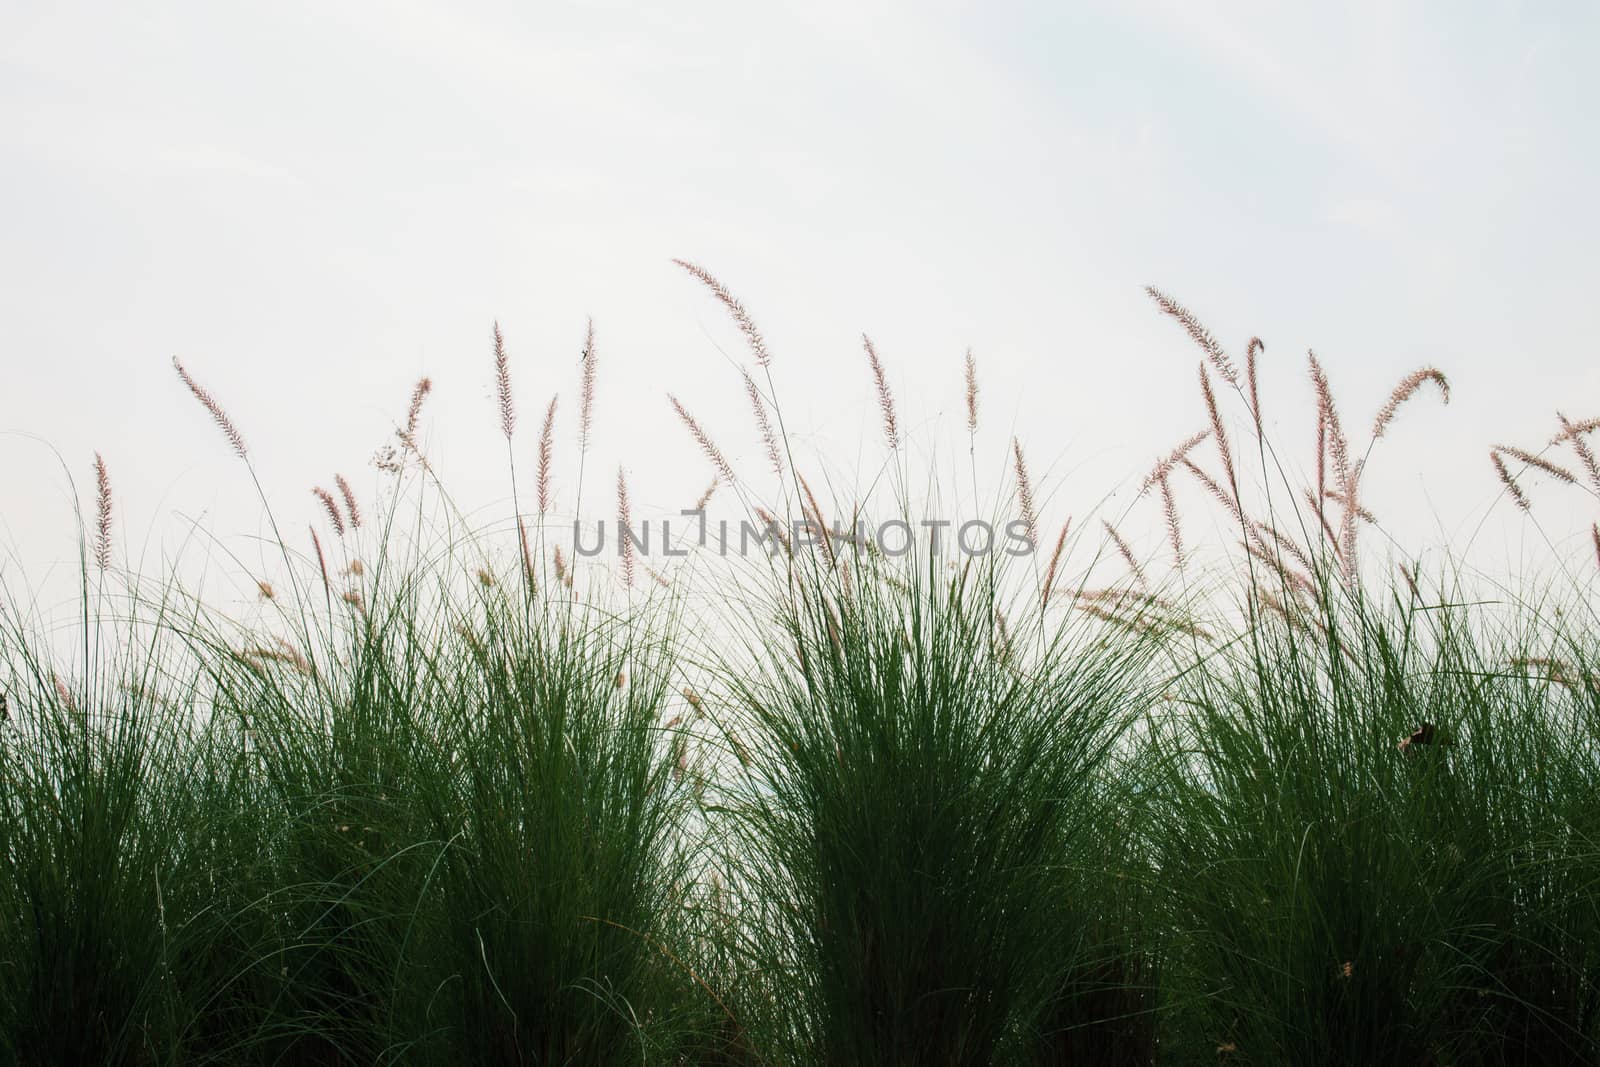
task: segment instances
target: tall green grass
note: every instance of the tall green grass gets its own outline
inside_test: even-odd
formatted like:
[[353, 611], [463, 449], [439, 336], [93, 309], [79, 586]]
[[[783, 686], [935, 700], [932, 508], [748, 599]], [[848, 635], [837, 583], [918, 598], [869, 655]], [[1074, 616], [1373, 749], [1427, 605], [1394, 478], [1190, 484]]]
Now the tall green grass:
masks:
[[747, 636], [758, 661], [752, 669], [725, 672], [730, 746], [728, 812], [737, 840], [735, 870], [759, 920], [753, 932], [764, 968], [787, 975], [777, 1003], [778, 1037], [793, 1062], [855, 1064], [1145, 1062], [1154, 1032], [1152, 985], [1155, 961], [1138, 913], [1119, 899], [1131, 856], [1130, 791], [1118, 773], [1121, 744], [1146, 699], [1148, 648], [1080, 626], [1046, 627], [1036, 609], [1007, 626], [993, 563], [963, 566], [922, 552], [901, 561], [858, 555], [849, 577], [800, 567]]
[[[1178, 950], [1169, 994], [1171, 1039], [1198, 1063], [1213, 1049], [1250, 1063], [1594, 1063], [1600, 1055], [1600, 718], [1591, 642], [1544, 621], [1507, 623], [1502, 612], [1417, 595], [1346, 598], [1326, 584], [1320, 610], [1308, 616], [1259, 618], [1228, 647], [1196, 661], [1177, 686], [1178, 702], [1154, 745], [1166, 770], [1155, 833], [1158, 875]], [[1556, 678], [1541, 660], [1552, 641], [1563, 647]]]
[[[1209, 423], [1152, 471], [1175, 567], [1163, 584], [1117, 530], [1087, 569], [1073, 563], [1065, 526], [1049, 559], [971, 558], [922, 543], [903, 557], [835, 537], [805, 552], [798, 541], [741, 574], [682, 571], [646, 596], [627, 558], [619, 582], [587, 584], [547, 543], [555, 401], [539, 435], [535, 534], [517, 507], [517, 540], [466, 527], [419, 446], [425, 378], [379, 467], [400, 477], [394, 496], [365, 525], [348, 482], [317, 492], [332, 532], [301, 560], [273, 526], [283, 592], [263, 582], [260, 618], [246, 622], [180, 594], [116, 584], [106, 466], [71, 653], [12, 595], [0, 602], [0, 1062], [142, 1064], [1600, 1064], [1600, 649], [1583, 589], [1536, 602], [1472, 600], [1470, 582], [1393, 584], [1358, 549], [1363, 475], [1317, 361], [1317, 478], [1306, 515], [1282, 508], [1302, 495], [1264, 434], [1253, 341], [1242, 374], [1185, 308], [1154, 292], [1249, 409], [1263, 486], [1245, 476], [1206, 368], [1200, 374]], [[1243, 539], [1246, 557], [1202, 569], [1186, 545], [1173, 477], [1193, 476]], [[817, 526], [826, 520], [794, 457], [775, 398], [743, 377], [781, 494]], [[864, 342], [891, 457], [883, 482], [904, 489], [906, 442], [883, 360]], [[685, 408], [676, 410], [745, 514], [768, 508]], [[685, 265], [732, 313], [770, 387], [770, 350], [741, 303], [701, 268]], [[1015, 509], [1036, 541], [1040, 502], [1014, 439]], [[1373, 425], [1374, 444], [1405, 401], [1444, 375], [1427, 367], [1401, 381]], [[590, 444], [596, 352], [592, 326], [583, 347], [579, 440]], [[515, 457], [509, 357], [495, 329], [501, 429]], [[179, 375], [244, 459], [244, 437], [181, 365]], [[977, 380], [969, 355], [966, 397], [976, 498]], [[1564, 437], [1591, 468], [1590, 423], [1563, 423]], [[1129, 572], [1109, 588], [1085, 588], [1105, 559]], [[1561, 471], [1529, 452], [1496, 450], [1528, 468]], [[1194, 461], [1209, 437], [1222, 467], [1215, 476]], [[892, 515], [919, 529], [903, 491]]]

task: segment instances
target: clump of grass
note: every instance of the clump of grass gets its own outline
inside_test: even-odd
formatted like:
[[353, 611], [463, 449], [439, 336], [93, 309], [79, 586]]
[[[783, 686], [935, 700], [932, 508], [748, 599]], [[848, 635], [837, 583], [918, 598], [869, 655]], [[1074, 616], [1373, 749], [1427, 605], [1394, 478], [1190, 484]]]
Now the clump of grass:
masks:
[[1158, 865], [1178, 946], [1173, 987], [1189, 993], [1174, 1005], [1170, 1041], [1180, 1049], [1218, 1048], [1240, 1063], [1588, 1063], [1600, 1055], [1597, 935], [1595, 815], [1584, 795], [1595, 782], [1595, 693], [1551, 685], [1509, 666], [1503, 652], [1531, 638], [1491, 630], [1477, 614], [1459, 606], [1337, 598], [1326, 580], [1318, 626], [1301, 629], [1268, 614], [1231, 648], [1196, 662], [1180, 684], [1181, 709], [1166, 720], [1158, 746], [1170, 775], [1157, 819]]
[[1094, 1048], [1101, 1062], [1141, 1062], [1147, 1049], [1149, 959], [1119, 908], [1108, 856], [1124, 854], [1123, 793], [1110, 772], [1138, 702], [1143, 670], [1137, 641], [1025, 624], [1001, 637], [995, 576], [977, 564], [953, 571], [925, 554], [909, 565], [857, 553], [849, 585], [797, 566], [793, 594], [779, 595], [769, 627], [751, 636], [758, 663], [725, 675], [728, 720], [748, 742], [742, 787], [726, 800], [737, 832], [740, 888], [760, 909], [756, 936], [764, 970], [792, 975], [786, 996], [770, 1006], [786, 1062], [983, 1064], [1018, 1056], [1034, 1062], [1070, 1062], [1070, 1050]]

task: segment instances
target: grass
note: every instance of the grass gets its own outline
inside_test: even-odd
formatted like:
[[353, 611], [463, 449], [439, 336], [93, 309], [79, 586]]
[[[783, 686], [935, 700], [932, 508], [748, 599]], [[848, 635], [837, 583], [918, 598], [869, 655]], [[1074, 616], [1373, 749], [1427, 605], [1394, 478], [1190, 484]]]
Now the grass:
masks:
[[[82, 647], [71, 655], [8, 595], [0, 608], [0, 1061], [21, 1063], [952, 1064], [1600, 1064], [1600, 650], [1583, 592], [1474, 601], [1467, 579], [1386, 578], [1358, 548], [1365, 471], [1316, 360], [1318, 474], [1306, 505], [1264, 431], [1254, 341], [1242, 371], [1184, 307], [1152, 293], [1201, 348], [1206, 423], [1144, 480], [1172, 548], [1166, 576], [1123, 535], [1136, 519], [1103, 515], [1105, 538], [1038, 533], [1049, 499], [1031, 479], [1020, 441], [1007, 442], [1016, 485], [1003, 506], [1048, 556], [971, 558], [923, 546], [903, 556], [832, 537], [686, 589], [682, 571], [656, 591], [643, 555], [600, 584], [546, 541], [555, 472], [552, 400], [538, 436], [537, 520], [518, 511], [515, 536], [466, 528], [420, 448], [424, 378], [379, 466], [399, 476], [392, 498], [361, 508], [343, 477], [315, 498], [328, 519], [302, 559], [278, 533], [282, 591], [262, 581], [263, 618], [247, 624], [180, 594], [117, 583], [109, 471], [96, 456], [97, 509], [83, 548]], [[776, 405], [771, 350], [742, 303], [702, 268], [685, 265], [733, 315], [761, 377], [742, 376], [783, 502], [763, 500], [683, 404], [672, 404], [741, 513], [824, 517]], [[1560, 420], [1573, 471], [1531, 450], [1497, 446], [1492, 465], [1519, 507], [1536, 472], [1578, 486], [1596, 423]], [[1242, 564], [1201, 569], [1173, 489], [1192, 478], [1241, 537]], [[906, 434], [880, 353], [863, 337], [899, 515], [910, 522]], [[590, 325], [581, 372], [579, 489], [592, 426], [597, 347]], [[182, 366], [178, 373], [254, 477], [242, 432]], [[1428, 367], [1402, 380], [1374, 421], [1374, 443], [1413, 394], [1444, 377]], [[515, 456], [510, 357], [495, 328], [499, 426]], [[979, 426], [977, 370], [967, 357], [967, 432]], [[1251, 435], [1230, 438], [1229, 398], [1242, 401]]]

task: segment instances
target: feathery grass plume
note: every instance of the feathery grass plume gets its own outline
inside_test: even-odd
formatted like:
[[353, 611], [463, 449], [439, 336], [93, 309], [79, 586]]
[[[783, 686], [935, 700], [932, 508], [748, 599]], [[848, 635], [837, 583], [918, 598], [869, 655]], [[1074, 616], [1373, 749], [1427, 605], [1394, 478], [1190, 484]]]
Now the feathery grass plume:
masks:
[[1238, 543], [1246, 550], [1248, 555], [1265, 565], [1295, 592], [1304, 593], [1310, 601], [1315, 602], [1320, 592], [1318, 587], [1312, 579], [1296, 570], [1285, 561], [1282, 555], [1273, 550], [1258, 536]]
[[827, 563], [831, 568], [837, 562], [828, 527], [826, 526], [820, 506], [804, 476], [796, 473], [806, 501], [806, 519], [812, 523], [817, 531], [817, 538], [822, 548]]
[[862, 340], [873, 376], [881, 412], [885, 436], [891, 451], [899, 448], [898, 425], [892, 396], [882, 364], [869, 337], [863, 333]]
[[361, 560], [357, 558], [350, 561], [348, 565], [342, 573], [346, 576], [356, 577], [358, 578], [364, 575], [364, 565]]
[[1259, 337], [1252, 337], [1247, 345], [1246, 356], [1246, 377], [1249, 401], [1252, 415], [1257, 427], [1258, 436], [1264, 432], [1261, 417], [1257, 372], [1257, 356], [1264, 351], [1264, 344]]
[[326, 559], [318, 535], [313, 527], [308, 527], [311, 537], [325, 590], [331, 593], [331, 584]]
[[754, 321], [740, 301], [717, 279], [707, 270], [693, 263], [680, 259], [671, 260], [704, 284], [729, 312], [745, 337], [759, 367], [766, 369], [770, 363], [770, 356], [764, 340]]
[[502, 431], [508, 442], [513, 438], [516, 417], [509, 372], [509, 360], [504, 344], [503, 334], [497, 320], [493, 324], [494, 349], [497, 395]]
[[424, 376], [418, 380], [413, 389], [408, 408], [405, 426], [396, 435], [406, 450], [420, 456], [421, 451], [417, 441], [417, 433], [423, 404], [432, 387], [431, 377]]
[[1558, 434], [1549, 442], [1553, 445], [1559, 445], [1575, 434], [1587, 434], [1600, 428], [1600, 417], [1572, 422], [1563, 428], [1562, 432]]
[[580, 452], [587, 452], [591, 440], [593, 421], [597, 357], [593, 321], [591, 317], [587, 323], [585, 343], [581, 355], [582, 368], [580, 394]]
[[996, 625], [995, 646], [997, 658], [1002, 662], [1006, 662], [1011, 659], [1013, 648], [1009, 627], [1005, 613], [999, 606], [994, 606], [993, 617]]
[[1183, 569], [1186, 563], [1183, 547], [1179, 515], [1168, 477], [1164, 476], [1159, 481], [1164, 517], [1170, 543], [1173, 551], [1174, 563], [1179, 569]]
[[260, 646], [254, 646], [242, 649], [238, 653], [239, 658], [258, 666], [269, 663], [277, 663], [288, 664], [304, 676], [312, 673], [310, 665], [299, 652], [291, 647], [287, 650]]
[[[1572, 667], [1560, 660], [1548, 657], [1519, 655], [1511, 658], [1508, 664], [1514, 669], [1530, 673], [1536, 672], [1546, 680], [1554, 684], [1572, 688], [1579, 687], [1579, 676], [1574, 673]], [[1584, 682], [1593, 685], [1594, 679], [1592, 675], [1581, 675]]]
[[361, 591], [354, 589], [344, 591], [340, 598], [348, 605], [356, 610], [358, 614], [365, 616], [367, 612], [365, 601]]
[[192, 378], [178, 358], [174, 355], [172, 363], [181, 380], [212, 417], [214, 421], [222, 431], [237, 455], [244, 460], [248, 458], [246, 445], [240, 432], [216, 399], [204, 388]]
[[616, 488], [618, 530], [617, 536], [622, 576], [625, 584], [630, 587], [634, 586], [635, 564], [633, 544], [630, 536], [632, 529], [631, 509], [624, 470], [619, 465]]
[[1231, 449], [1205, 364], [1198, 365], [1199, 377], [1203, 396], [1211, 426], [1211, 435], [1215, 440], [1228, 483], [1235, 498], [1240, 496], [1238, 482]]
[[51, 677], [58, 701], [63, 710], [73, 714], [77, 713], [78, 709], [76, 701], [67, 685], [63, 681], [58, 674], [52, 671]]
[[714, 475], [708, 486], [697, 500], [694, 507], [693, 511], [704, 511], [715, 493], [721, 484], [721, 480], [720, 476]]
[[314, 487], [312, 491], [323, 506], [338, 537], [343, 538], [346, 532], [344, 520], [337, 503], [332, 493], [321, 487]]
[[1326, 374], [1313, 352], [1308, 351], [1309, 368], [1317, 397], [1319, 420], [1326, 428], [1328, 448], [1346, 505], [1342, 511], [1337, 547], [1346, 581], [1353, 581], [1356, 573], [1357, 508], [1359, 504], [1357, 481], [1357, 469], [1352, 467], [1348, 442], [1341, 425]]
[[975, 434], [978, 420], [978, 401], [979, 389], [976, 371], [976, 367], [972, 349], [968, 346], [965, 356], [965, 396], [967, 415], [967, 426], [970, 434]]
[[336, 474], [335, 481], [344, 502], [350, 525], [353, 529], [359, 529], [362, 524], [362, 515], [354, 491], [345, 477], [341, 474]]
[[1421, 597], [1417, 573], [1416, 570], [1402, 561], [1396, 566], [1407, 586], [1411, 596], [1415, 599]]
[[1513, 446], [1495, 445], [1493, 450], [1544, 472], [1567, 484], [1576, 484], [1576, 476], [1566, 469], [1542, 457]]
[[1582, 466], [1596, 492], [1600, 494], [1600, 464], [1597, 464], [1595, 455], [1581, 433], [1577, 431], [1575, 425], [1558, 411], [1557, 416], [1561, 423], [1563, 433], [1570, 442]]
[[1591, 533], [1596, 555], [1597, 565], [1600, 565], [1600, 523], [1592, 524]]
[[276, 595], [275, 590], [271, 583], [265, 580], [258, 580], [257, 583], [259, 595], [265, 600], [274, 600]]
[[1290, 610], [1279, 597], [1268, 588], [1258, 585], [1251, 589], [1251, 594], [1258, 603], [1283, 618], [1285, 622], [1294, 624], [1297, 620], [1298, 611], [1292, 615]]
[[1319, 502], [1316, 508], [1319, 518], [1325, 525], [1324, 508], [1320, 502], [1325, 499], [1326, 487], [1327, 431], [1326, 414], [1319, 405], [1317, 416], [1317, 430], [1315, 463], [1316, 495]]
[[1196, 480], [1200, 482], [1210, 495], [1220, 502], [1234, 519], [1243, 526], [1248, 522], [1238, 501], [1206, 472], [1186, 456], [1180, 462]]
[[1285, 535], [1275, 527], [1259, 520], [1255, 520], [1251, 523], [1253, 539], [1265, 549], [1265, 538], [1270, 538], [1279, 550], [1293, 558], [1309, 573], [1315, 572], [1316, 568], [1307, 554], [1293, 539]]
[[1528, 512], [1531, 508], [1530, 502], [1508, 470], [1501, 458], [1499, 451], [1491, 449], [1490, 454], [1491, 463], [1494, 468], [1499, 479], [1508, 491], [1517, 507]]
[[1200, 430], [1182, 443], [1167, 456], [1159, 460], [1155, 467], [1147, 474], [1140, 488], [1140, 496], [1144, 495], [1159, 482], [1165, 479], [1185, 458], [1190, 452], [1207, 438], [1212, 431], [1208, 430]]
[[1216, 368], [1220, 376], [1230, 385], [1239, 387], [1239, 378], [1237, 370], [1230, 358], [1211, 334], [1189, 311], [1170, 297], [1151, 286], [1146, 286], [1146, 292], [1157, 304], [1161, 310], [1179, 322]]
[[1432, 382], [1437, 386], [1443, 403], [1448, 405], [1450, 398], [1450, 389], [1448, 381], [1442, 372], [1430, 365], [1413, 372], [1404, 378], [1397, 385], [1375, 419], [1372, 434], [1374, 440], [1381, 438], [1394, 417], [1399, 407], [1413, 396], [1425, 383]]
[[741, 373], [749, 400], [759, 428], [770, 464], [775, 474], [781, 477], [784, 471], [784, 463], [777, 439], [770, 421], [764, 399], [755, 381], [748, 371], [741, 368]]
[[1041, 607], [1047, 606], [1050, 599], [1054, 593], [1055, 579], [1063, 553], [1071, 522], [1070, 516], [1063, 524], [1048, 564], [1043, 585], [1041, 597]]
[[1357, 517], [1373, 525], [1377, 525], [1377, 521], [1373, 513], [1363, 506], [1351, 503], [1339, 490], [1329, 489], [1325, 491], [1326, 498], [1339, 504], [1343, 507], [1352, 510]]
[[721, 479], [731, 484], [735, 481], [731, 466], [725, 457], [695, 419], [671, 393], [667, 395], [674, 409]]
[[559, 394], [553, 396], [547, 408], [541, 430], [538, 449], [537, 474], [537, 493], [540, 516], [546, 515], [553, 502], [552, 471], [553, 449], [553, 430]]
[[1018, 499], [1022, 510], [1022, 519], [1028, 531], [1031, 543], [1036, 547], [1040, 542], [1038, 531], [1038, 519], [1033, 491], [1023, 453], [1020, 447], [1020, 441], [1014, 438], [1013, 443], [1014, 467], [1017, 480]]
[[495, 576], [488, 568], [481, 566], [475, 569], [475, 575], [481, 587], [486, 589], [494, 587], [497, 584]]
[[648, 575], [653, 580], [661, 587], [667, 589], [671, 589], [671, 581], [666, 576], [647, 564], [643, 564], [643, 568]]
[[1081, 604], [1109, 605], [1118, 610], [1133, 610], [1141, 614], [1157, 610], [1174, 614], [1179, 610], [1172, 601], [1150, 592], [1119, 587], [1109, 588], [1079, 590], [1073, 594], [1074, 603]]
[[763, 507], [757, 507], [754, 511], [784, 550], [787, 556], [793, 558], [793, 547], [792, 542], [786, 531], [783, 523], [779, 522], [776, 516]]
[[94, 559], [99, 570], [104, 571], [110, 566], [112, 554], [111, 538], [113, 517], [113, 506], [111, 486], [107, 469], [101, 454], [95, 452], [95, 468], [97, 491], [97, 517], [94, 547]]
[[1135, 557], [1130, 547], [1113, 524], [1107, 520], [1102, 520], [1102, 525], [1135, 578], [1142, 588], [1148, 589], [1148, 582], [1142, 568]]
[[573, 586], [573, 576], [568, 567], [560, 545], [556, 545], [553, 554], [554, 567], [557, 580], [569, 588]]
[[530, 541], [526, 525], [521, 515], [517, 516], [517, 522], [524, 574], [525, 578], [531, 586], [534, 580], [535, 571]]

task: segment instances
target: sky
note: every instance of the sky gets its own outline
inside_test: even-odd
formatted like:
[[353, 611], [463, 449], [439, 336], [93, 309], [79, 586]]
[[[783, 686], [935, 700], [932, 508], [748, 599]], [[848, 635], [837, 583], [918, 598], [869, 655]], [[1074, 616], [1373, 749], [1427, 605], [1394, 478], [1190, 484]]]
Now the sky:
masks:
[[1515, 570], [1548, 550], [1582, 551], [1599, 508], [1581, 490], [1530, 480], [1531, 518], [1509, 507], [1487, 461], [1491, 444], [1544, 445], [1560, 408], [1574, 419], [1600, 415], [1592, 309], [1600, 169], [1600, 11], [1586, 4], [971, 3], [511, 3], [333, 2], [97, 4], [11, 0], [0, 13], [0, 561], [0, 578], [38, 588], [77, 570], [73, 487], [90, 502], [94, 453], [104, 455], [116, 492], [118, 561], [146, 573], [219, 546], [249, 561], [266, 523], [250, 476], [172, 372], [174, 355], [221, 401], [242, 432], [274, 516], [292, 530], [318, 520], [311, 489], [343, 471], [366, 497], [383, 484], [369, 457], [391, 434], [420, 375], [435, 383], [424, 423], [430, 457], [471, 514], [503, 520], [510, 491], [494, 399], [491, 323], [504, 328], [521, 422], [511, 450], [526, 488], [544, 405], [559, 391], [557, 509], [573, 507], [579, 348], [592, 316], [599, 354], [591, 485], [625, 467], [638, 515], [668, 514], [694, 501], [710, 472], [665, 399], [677, 394], [740, 466], [759, 476], [760, 446], [736, 371], [748, 355], [722, 308], [671, 260], [700, 262], [742, 299], [767, 337], [783, 422], [833, 496], [846, 500], [884, 461], [862, 332], [880, 352], [917, 462], [930, 471], [965, 459], [962, 353], [974, 351], [984, 403], [976, 450], [984, 484], [1004, 492], [1010, 441], [1024, 446], [1049, 524], [1110, 514], [1149, 553], [1163, 544], [1159, 511], [1136, 499], [1139, 478], [1160, 454], [1202, 426], [1194, 345], [1143, 293], [1155, 284], [1192, 309], [1236, 358], [1259, 335], [1264, 417], [1288, 464], [1307, 469], [1314, 432], [1306, 352], [1322, 359], [1357, 444], [1398, 378], [1428, 363], [1450, 376], [1451, 405], [1419, 396], [1373, 453], [1364, 492], [1398, 551], [1479, 552]]

